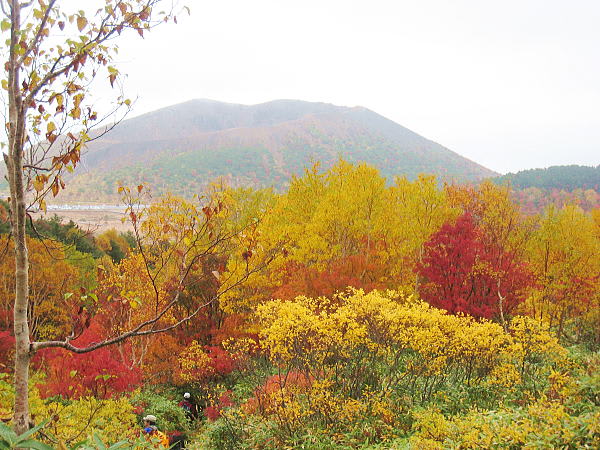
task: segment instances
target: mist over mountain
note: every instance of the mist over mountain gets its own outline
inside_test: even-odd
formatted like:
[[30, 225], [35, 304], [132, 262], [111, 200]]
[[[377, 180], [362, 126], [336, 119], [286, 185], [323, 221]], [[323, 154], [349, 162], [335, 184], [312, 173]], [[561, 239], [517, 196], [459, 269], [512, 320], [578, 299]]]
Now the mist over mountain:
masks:
[[223, 176], [232, 186], [240, 186], [285, 188], [293, 175], [300, 175], [317, 160], [325, 170], [341, 158], [351, 162], [366, 162], [377, 167], [391, 183], [398, 174], [414, 178], [420, 173], [436, 174], [443, 180], [476, 181], [497, 174], [424, 137], [364, 107], [349, 107], [293, 100], [279, 100], [256, 105], [232, 104], [209, 100], [194, 100], [152, 112], [124, 121], [101, 139], [90, 144], [61, 198], [65, 200], [102, 200], [115, 197], [117, 186], [146, 183], [157, 196], [166, 192], [187, 196], [200, 192], [210, 181]]

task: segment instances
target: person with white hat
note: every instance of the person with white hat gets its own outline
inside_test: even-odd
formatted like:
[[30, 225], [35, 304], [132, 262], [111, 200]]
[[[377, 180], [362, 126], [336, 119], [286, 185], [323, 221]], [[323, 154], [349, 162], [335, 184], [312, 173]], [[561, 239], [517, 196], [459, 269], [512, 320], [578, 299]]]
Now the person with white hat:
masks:
[[179, 406], [184, 410], [188, 419], [193, 420], [197, 418], [197, 413], [198, 413], [196, 405], [191, 398], [191, 394], [187, 391], [183, 396], [183, 401], [179, 402]]
[[166, 434], [158, 430], [156, 424], [157, 420], [156, 416], [152, 415], [146, 415], [143, 419], [144, 425], [143, 434], [153, 439], [157, 440], [160, 445], [164, 447], [169, 448], [170, 445], [169, 440]]
[[157, 426], [156, 428], [156, 424], [157, 418], [153, 415], [147, 415], [143, 418], [144, 426], [144, 432], [148, 434], [150, 434], [154, 431], [158, 430]]

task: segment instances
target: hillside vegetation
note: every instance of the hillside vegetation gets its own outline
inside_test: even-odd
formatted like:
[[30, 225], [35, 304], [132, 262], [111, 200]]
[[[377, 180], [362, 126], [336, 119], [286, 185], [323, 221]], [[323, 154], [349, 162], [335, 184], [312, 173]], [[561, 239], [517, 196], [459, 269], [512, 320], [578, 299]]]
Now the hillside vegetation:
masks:
[[392, 182], [394, 176], [403, 175], [413, 179], [420, 173], [433, 173], [443, 180], [474, 181], [493, 176], [493, 172], [365, 108], [359, 107], [350, 108], [321, 103], [313, 103], [291, 100], [282, 100], [251, 106], [224, 103], [206, 100], [196, 100], [156, 111], [125, 121], [103, 138], [91, 144], [62, 198], [66, 200], [96, 201], [114, 199], [119, 185], [146, 184], [157, 196], [168, 192], [189, 197], [204, 190], [210, 181], [223, 176], [231, 186], [286, 188], [294, 175], [301, 175], [305, 167], [319, 160], [324, 170], [331, 167], [342, 157], [349, 162], [366, 162], [376, 167]]
[[[547, 208], [542, 215], [526, 217], [512, 200], [509, 188], [486, 181], [477, 185], [442, 185], [435, 177], [397, 178], [391, 186], [373, 166], [340, 161], [327, 171], [308, 169], [284, 190], [212, 187], [202, 198], [161, 197], [142, 209], [129, 211], [134, 234], [105, 233], [87, 237], [72, 224], [38, 221], [30, 229], [32, 337], [57, 340], [72, 335], [73, 346], [82, 347], [139, 324], [177, 298], [172, 309], [159, 318], [156, 329], [166, 328], [197, 310], [190, 320], [161, 334], [144, 336], [85, 354], [64, 353], [62, 349], [42, 349], [35, 358], [31, 393], [32, 414], [38, 424], [48, 420], [43, 433], [34, 436], [55, 448], [73, 448], [80, 441], [113, 443], [122, 439], [122, 448], [158, 448], [139, 438], [141, 418], [151, 413], [173, 440], [188, 439], [190, 449], [375, 448], [447, 449], [451, 448], [525, 448], [596, 448], [600, 447], [600, 209], [589, 213], [574, 205]], [[0, 238], [6, 257], [0, 260], [0, 420], [10, 420], [13, 328], [10, 300], [14, 294], [13, 251], [5, 233]], [[190, 416], [177, 404], [188, 391], [200, 409], [198, 416]], [[124, 192], [137, 202], [149, 203], [142, 187]], [[6, 214], [0, 204], [0, 233], [7, 231]]]
[[501, 184], [508, 182], [515, 188], [527, 188], [534, 187], [544, 189], [553, 189], [571, 191], [578, 189], [584, 190], [589, 189], [600, 191], [600, 165], [595, 167], [591, 166], [569, 165], [565, 166], [552, 166], [548, 168], [531, 169], [508, 174], [494, 178], [494, 182]]
[[568, 166], [555, 166], [544, 169], [532, 169], [493, 178], [493, 182], [500, 185], [510, 185], [515, 201], [520, 205], [526, 214], [540, 214], [551, 204], [559, 208], [569, 204], [575, 204], [587, 211], [591, 211], [600, 207], [600, 166], [594, 167], [572, 165]]

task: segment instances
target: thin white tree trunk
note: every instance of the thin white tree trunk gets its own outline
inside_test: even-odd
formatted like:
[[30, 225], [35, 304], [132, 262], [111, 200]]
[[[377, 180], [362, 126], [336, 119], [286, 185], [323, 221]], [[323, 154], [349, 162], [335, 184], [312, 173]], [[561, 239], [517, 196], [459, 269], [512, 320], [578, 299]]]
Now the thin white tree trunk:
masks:
[[10, 4], [11, 14], [11, 45], [8, 71], [9, 103], [9, 152], [6, 161], [9, 175], [12, 235], [15, 247], [15, 298], [13, 316], [14, 320], [15, 352], [14, 383], [15, 390], [14, 411], [13, 421], [15, 431], [19, 434], [25, 432], [29, 427], [29, 405], [28, 392], [30, 353], [30, 341], [28, 317], [28, 293], [29, 289], [28, 280], [28, 252], [26, 240], [26, 205], [23, 169], [23, 159], [25, 127], [25, 119], [20, 88], [20, 80], [16, 49], [19, 41], [20, 21], [20, 11], [21, 7], [18, 0], [11, 0]]

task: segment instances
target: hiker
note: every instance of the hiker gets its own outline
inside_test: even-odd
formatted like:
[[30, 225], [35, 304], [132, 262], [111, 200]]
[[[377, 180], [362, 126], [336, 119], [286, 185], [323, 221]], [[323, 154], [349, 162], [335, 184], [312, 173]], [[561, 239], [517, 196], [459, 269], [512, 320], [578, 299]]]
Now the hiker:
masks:
[[183, 396], [183, 400], [179, 403], [179, 407], [180, 407], [185, 411], [187, 418], [194, 421], [197, 417], [198, 412], [196, 404], [192, 401], [190, 392], [186, 392]]
[[152, 439], [157, 440], [160, 445], [166, 448], [170, 448], [170, 443], [168, 438], [166, 434], [158, 430], [156, 425], [157, 419], [154, 415], [148, 415], [143, 418], [144, 424], [143, 434]]

